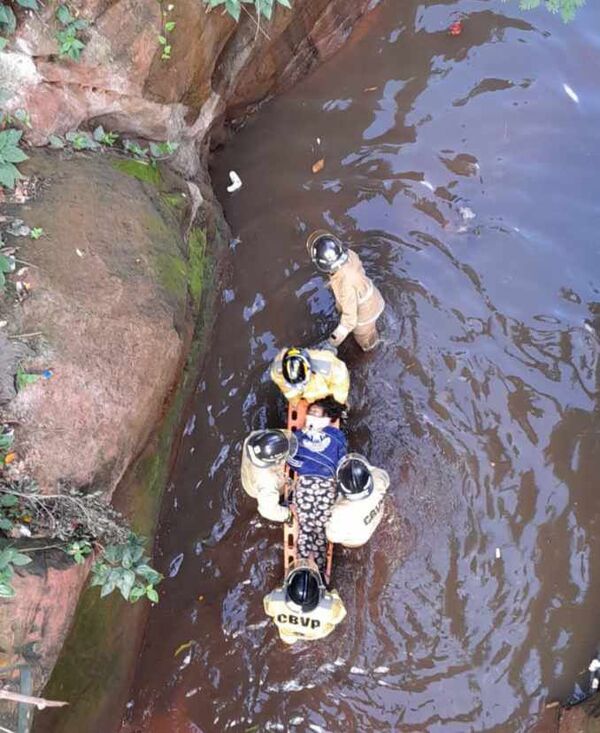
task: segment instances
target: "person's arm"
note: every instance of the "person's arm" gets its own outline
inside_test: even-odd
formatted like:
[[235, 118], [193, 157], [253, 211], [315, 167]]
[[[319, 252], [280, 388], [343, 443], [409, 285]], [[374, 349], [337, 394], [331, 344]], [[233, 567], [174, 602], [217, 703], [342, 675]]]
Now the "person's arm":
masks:
[[377, 491], [381, 493], [382, 495], [386, 493], [389, 487], [390, 483], [390, 478], [388, 473], [383, 469], [373, 467], [372, 470], [374, 482], [374, 485]]
[[333, 345], [339, 346], [349, 333], [355, 329], [358, 323], [358, 295], [356, 289], [349, 285], [341, 288], [338, 301], [338, 307], [340, 311], [340, 320], [337, 327], [330, 336], [330, 340]]
[[262, 517], [270, 521], [277, 522], [282, 522], [287, 521], [290, 517], [290, 509], [279, 504], [280, 495], [278, 491], [269, 490], [265, 491], [261, 491], [258, 496], [258, 510]]

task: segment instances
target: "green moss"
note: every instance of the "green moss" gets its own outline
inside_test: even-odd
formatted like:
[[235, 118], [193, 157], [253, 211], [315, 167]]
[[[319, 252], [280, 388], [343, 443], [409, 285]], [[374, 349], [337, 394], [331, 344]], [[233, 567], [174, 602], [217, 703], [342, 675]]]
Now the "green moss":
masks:
[[166, 291], [180, 299], [185, 299], [186, 295], [188, 272], [187, 266], [182, 257], [165, 253], [159, 253], [152, 258], [153, 268], [159, 281]]
[[184, 195], [178, 191], [174, 193], [162, 193], [161, 197], [165, 204], [170, 208], [174, 210], [176, 214], [180, 214], [187, 206], [187, 201]]
[[117, 170], [125, 174], [144, 182], [150, 183], [157, 186], [161, 183], [161, 177], [158, 168], [142, 161], [134, 160], [120, 160], [112, 162], [112, 166]]
[[200, 304], [203, 288], [206, 251], [206, 235], [204, 230], [195, 227], [190, 233], [188, 244], [188, 280], [189, 290], [195, 306], [197, 308]]

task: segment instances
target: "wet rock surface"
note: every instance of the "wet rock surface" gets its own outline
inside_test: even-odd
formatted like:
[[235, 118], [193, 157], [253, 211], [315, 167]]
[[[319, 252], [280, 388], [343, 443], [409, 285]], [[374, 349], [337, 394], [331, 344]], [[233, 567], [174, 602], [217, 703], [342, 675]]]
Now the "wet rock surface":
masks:
[[366, 0], [295, 0], [293, 12], [278, 6], [271, 23], [259, 27], [248, 12], [238, 24], [218, 10], [207, 13], [202, 1], [184, 0], [173, 5], [167, 19], [177, 24], [169, 38], [172, 45], [171, 60], [161, 60], [161, 48], [157, 39], [162, 32], [161, 6], [153, 0], [120, 0], [109, 5], [91, 0], [83, 0], [77, 7], [78, 16], [91, 24], [85, 33], [86, 47], [78, 63], [57, 57], [55, 6], [47, 6], [40, 16], [26, 17], [18, 30], [15, 42], [0, 57], [0, 78], [11, 79], [19, 69], [19, 85], [12, 84], [13, 96], [7, 104], [9, 109], [27, 108], [33, 124], [27, 136], [35, 144], [44, 144], [52, 134], [60, 134], [83, 125], [101, 123], [113, 130], [152, 139], [189, 140], [201, 141], [217, 119], [243, 113], [267, 96], [289, 86], [344, 43], [357, 19], [375, 2]]

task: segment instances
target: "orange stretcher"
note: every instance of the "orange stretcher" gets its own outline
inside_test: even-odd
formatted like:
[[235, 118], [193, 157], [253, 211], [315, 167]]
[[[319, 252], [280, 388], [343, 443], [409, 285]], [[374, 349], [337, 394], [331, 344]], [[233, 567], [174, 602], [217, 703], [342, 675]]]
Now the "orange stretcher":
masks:
[[[284, 539], [284, 569], [286, 576], [290, 566], [296, 561], [296, 553], [298, 533], [298, 522], [295, 514], [291, 525], [287, 522], [283, 523]], [[294, 432], [303, 428], [305, 424], [307, 411], [309, 404], [307, 400], [301, 400], [296, 406], [288, 405], [288, 413], [287, 428]], [[285, 470], [287, 480], [284, 491], [284, 500], [292, 506], [294, 502], [290, 500], [296, 480], [295, 471], [286, 465]], [[326, 566], [324, 576], [325, 586], [330, 587], [333, 558], [333, 544], [328, 542]]]

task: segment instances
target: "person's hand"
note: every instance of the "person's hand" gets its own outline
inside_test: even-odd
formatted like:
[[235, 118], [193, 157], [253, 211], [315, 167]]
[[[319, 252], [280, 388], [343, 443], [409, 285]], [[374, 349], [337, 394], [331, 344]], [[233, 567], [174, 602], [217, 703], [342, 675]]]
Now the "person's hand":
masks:
[[286, 521], [289, 526], [293, 526], [295, 518], [296, 520], [297, 518], [297, 513], [296, 509], [294, 505], [290, 505], [289, 508], [289, 515], [287, 520]]

